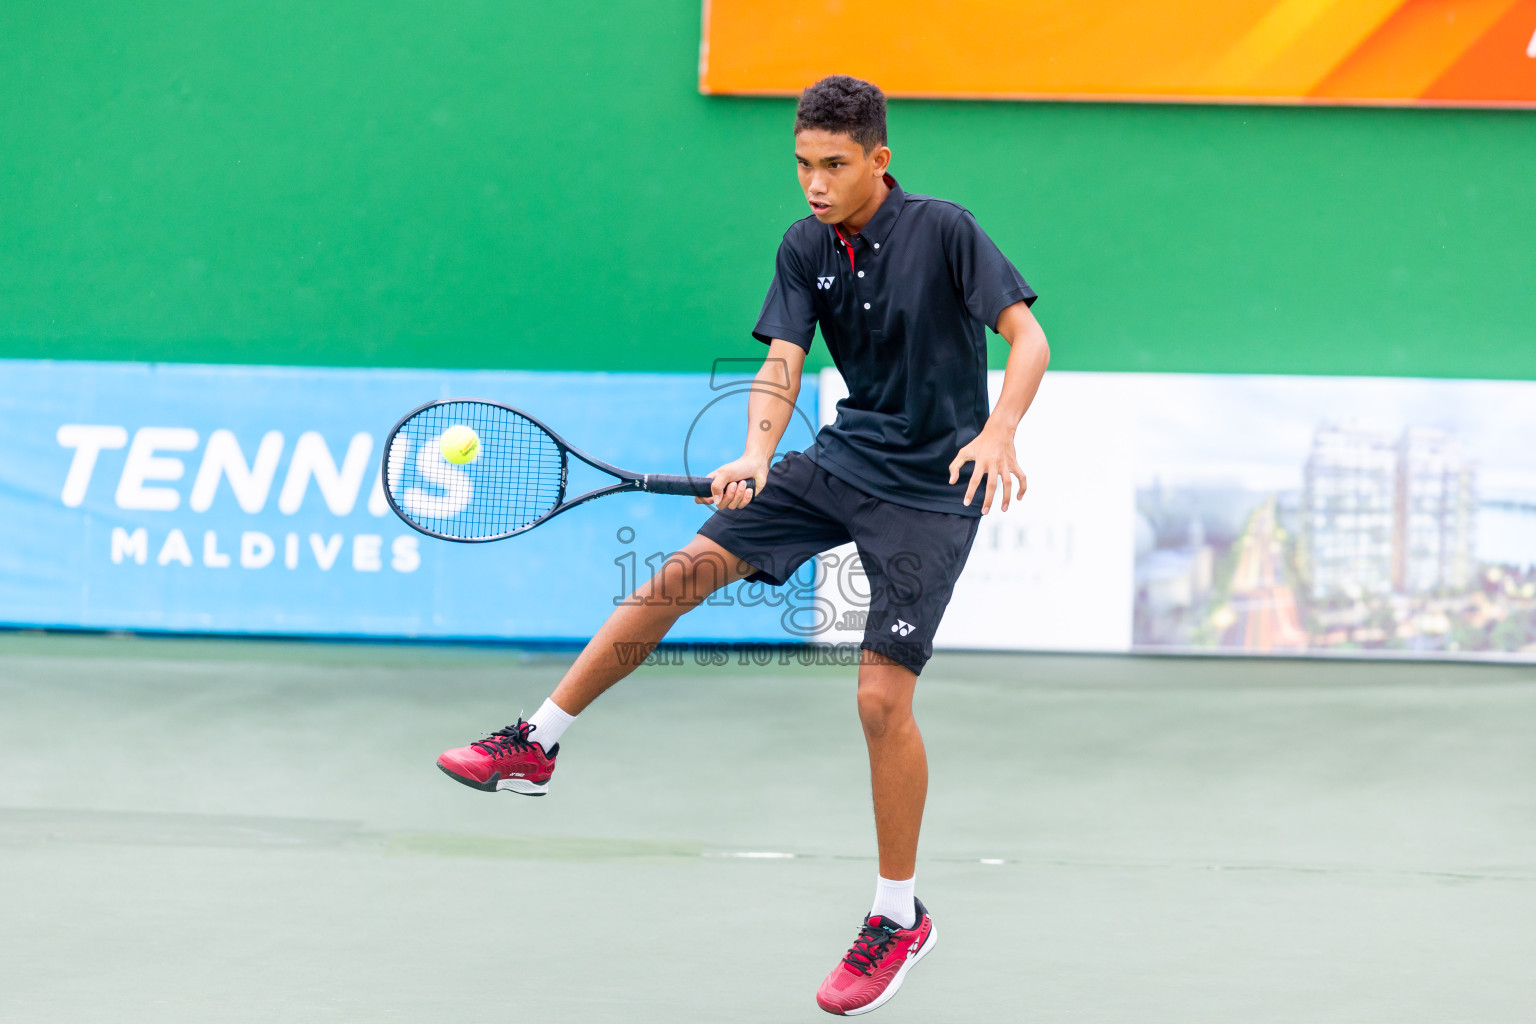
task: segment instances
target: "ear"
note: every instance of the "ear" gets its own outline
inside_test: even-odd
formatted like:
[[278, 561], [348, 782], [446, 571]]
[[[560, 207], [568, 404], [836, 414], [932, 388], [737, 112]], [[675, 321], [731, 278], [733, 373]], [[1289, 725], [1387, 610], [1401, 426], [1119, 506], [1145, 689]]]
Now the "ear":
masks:
[[889, 147], [882, 145], [870, 154], [871, 166], [877, 176], [881, 176], [886, 173], [892, 158], [892, 153]]

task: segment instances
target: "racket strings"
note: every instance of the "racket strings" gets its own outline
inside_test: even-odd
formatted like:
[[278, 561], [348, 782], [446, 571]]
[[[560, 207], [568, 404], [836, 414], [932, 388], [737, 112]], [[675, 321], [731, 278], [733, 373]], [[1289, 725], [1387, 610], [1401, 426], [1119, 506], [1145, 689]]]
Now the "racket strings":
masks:
[[[416, 524], [431, 532], [457, 539], [484, 539], [505, 535], [526, 527], [553, 509], [563, 497], [564, 455], [547, 431], [512, 410], [481, 402], [457, 401], [433, 405], [419, 412], [399, 428], [387, 454], [386, 485], [397, 506]], [[479, 438], [479, 453], [469, 464], [449, 464], [441, 450], [441, 437], [452, 426], [468, 426]]]

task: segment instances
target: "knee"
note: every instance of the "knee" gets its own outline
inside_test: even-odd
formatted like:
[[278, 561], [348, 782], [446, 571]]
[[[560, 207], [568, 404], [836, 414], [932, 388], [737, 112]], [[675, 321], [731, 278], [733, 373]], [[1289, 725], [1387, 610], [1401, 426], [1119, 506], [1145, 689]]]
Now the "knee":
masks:
[[691, 608], [702, 602], [728, 581], [724, 560], [709, 552], [690, 557], [687, 552], [680, 552], [667, 560], [649, 586], [646, 603], [673, 605], [682, 609]]
[[866, 735], [873, 737], [882, 736], [911, 721], [912, 715], [910, 696], [878, 685], [860, 684], [857, 693], [857, 703], [860, 720]]

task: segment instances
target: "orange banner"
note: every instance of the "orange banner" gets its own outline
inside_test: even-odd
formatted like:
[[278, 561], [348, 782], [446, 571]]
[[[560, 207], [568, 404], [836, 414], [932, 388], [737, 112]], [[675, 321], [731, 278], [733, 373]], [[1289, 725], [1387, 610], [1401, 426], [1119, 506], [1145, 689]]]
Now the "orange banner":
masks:
[[1123, 0], [958, 0], [943, 4], [893, 0], [706, 0], [699, 82], [704, 93], [792, 94], [826, 74], [847, 73], [875, 81], [891, 95], [916, 97], [1536, 106], [1536, 0], [1167, 0], [1156, 4]]

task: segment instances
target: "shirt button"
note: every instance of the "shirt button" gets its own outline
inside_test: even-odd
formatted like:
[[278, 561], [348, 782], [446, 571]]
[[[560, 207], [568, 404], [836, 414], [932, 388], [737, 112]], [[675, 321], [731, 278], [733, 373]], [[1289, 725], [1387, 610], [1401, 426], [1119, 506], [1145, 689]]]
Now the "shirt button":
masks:
[[875, 249], [879, 249], [881, 245], [877, 242], [878, 243], [873, 243], [873, 248]]
[[865, 303], [864, 304], [864, 309], [868, 310], [871, 308], [871, 304], [867, 302]]
[[861, 271], [857, 272], [857, 276], [861, 278], [865, 276], [865, 272]]

